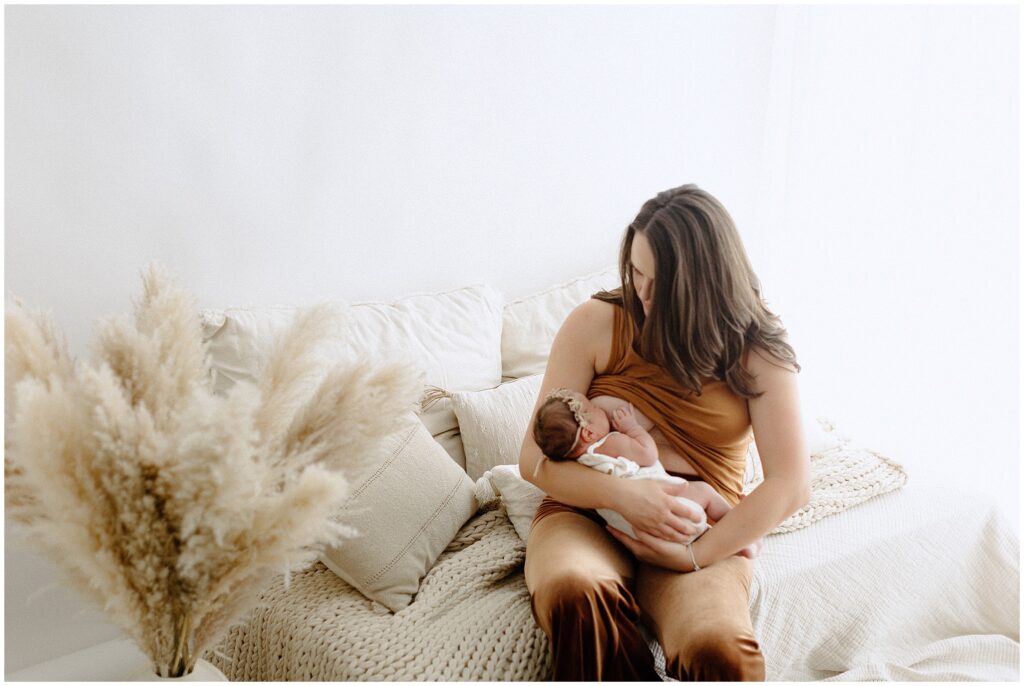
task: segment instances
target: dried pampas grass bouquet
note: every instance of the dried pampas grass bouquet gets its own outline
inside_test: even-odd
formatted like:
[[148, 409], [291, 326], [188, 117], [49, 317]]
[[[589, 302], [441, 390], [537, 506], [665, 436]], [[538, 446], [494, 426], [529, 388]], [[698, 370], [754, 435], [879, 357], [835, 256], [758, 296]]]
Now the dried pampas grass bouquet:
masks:
[[196, 303], [159, 268], [151, 265], [143, 276], [143, 294], [134, 306], [134, 317], [101, 322], [91, 365], [72, 359], [59, 333], [46, 317], [17, 303], [6, 314], [5, 500], [8, 513], [59, 564], [73, 585], [98, 602], [112, 620], [140, 645], [161, 677], [189, 674], [198, 658], [256, 603], [259, 591], [275, 576], [310, 566], [322, 546], [340, 544], [350, 533], [330, 518], [347, 494], [345, 471], [376, 457], [380, 438], [388, 434], [399, 417], [413, 409], [422, 390], [422, 377], [409, 366], [363, 361], [333, 369], [321, 380], [314, 349], [342, 314], [324, 305], [302, 311], [271, 353], [258, 384], [237, 384], [225, 396], [213, 393]]

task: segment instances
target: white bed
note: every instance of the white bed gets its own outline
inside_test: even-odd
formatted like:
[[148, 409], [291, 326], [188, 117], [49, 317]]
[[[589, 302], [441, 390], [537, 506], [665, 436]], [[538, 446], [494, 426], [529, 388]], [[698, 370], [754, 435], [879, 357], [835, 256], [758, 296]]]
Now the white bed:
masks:
[[795, 532], [768, 537], [755, 569], [751, 599], [752, 616], [766, 659], [767, 677], [772, 680], [1019, 680], [1019, 540], [1007, 519], [981, 496], [962, 496], [963, 490], [931, 483], [916, 483], [913, 478], [901, 490], [883, 495]]
[[[1019, 671], [1019, 542], [1008, 521], [980, 497], [954, 497], [954, 489], [910, 483], [903, 489], [880, 496], [794, 532], [769, 536], [756, 564], [751, 595], [751, 612], [770, 680], [1018, 681]], [[279, 581], [264, 595], [268, 605], [256, 611], [248, 623], [233, 630], [212, 660], [234, 680], [502, 680], [546, 678], [549, 663], [545, 638], [533, 623], [521, 568], [525, 547], [503, 515], [496, 520], [493, 511], [471, 520], [459, 543], [427, 575], [415, 602], [397, 615], [364, 598], [320, 565], [293, 578], [287, 591]], [[652, 645], [657, 663], [665, 662], [656, 643]], [[388, 641], [403, 648], [392, 653]], [[505, 638], [487, 637], [496, 630]]]
[[[441, 400], [419, 415], [441, 465], [455, 460], [486, 510], [443, 539], [452, 542], [439, 558], [430, 557], [413, 603], [394, 612], [356, 591], [321, 564], [294, 576], [287, 590], [279, 579], [264, 594], [265, 605], [229, 634], [211, 658], [230, 678], [250, 680], [539, 680], [550, 674], [548, 641], [533, 620], [522, 574], [529, 494], [518, 504], [511, 488], [503, 493], [519, 532], [489, 498], [479, 496], [483, 473], [515, 462], [554, 334], [573, 306], [618, 281], [614, 267], [506, 304], [495, 290], [482, 286], [411, 297], [394, 303], [354, 306], [339, 346], [421, 351], [428, 384], [439, 387]], [[910, 475], [907, 485], [902, 467], [864, 450], [806, 428], [812, 455], [813, 501], [783, 532], [766, 537], [764, 551], [755, 565], [750, 608], [770, 680], [1017, 680], [1019, 676], [1019, 544], [1016, 532], [991, 502]], [[274, 335], [293, 314], [279, 307], [210, 312], [204, 318], [215, 363], [215, 378], [226, 385], [252, 376]], [[396, 495], [375, 504], [376, 540], [390, 534], [389, 522], [409, 519], [405, 500], [428, 484], [397, 472], [391, 485]], [[397, 539], [391, 542], [402, 555], [410, 546]]]

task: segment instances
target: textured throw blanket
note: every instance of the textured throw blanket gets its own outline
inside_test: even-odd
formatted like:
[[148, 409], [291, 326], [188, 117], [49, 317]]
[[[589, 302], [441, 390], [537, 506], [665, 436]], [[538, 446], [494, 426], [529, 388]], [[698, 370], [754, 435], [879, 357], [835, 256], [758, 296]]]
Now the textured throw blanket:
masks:
[[286, 591], [283, 576], [260, 595], [263, 605], [255, 610], [248, 622], [231, 630], [214, 653], [205, 655], [232, 680], [303, 680], [452, 681], [545, 680], [550, 673], [549, 640], [533, 620], [522, 570], [526, 550], [503, 510], [491, 507], [469, 520], [423, 580], [414, 603], [396, 614], [363, 596], [319, 563], [292, 578]]
[[[847, 441], [843, 445], [810, 456], [811, 497], [808, 503], [777, 526], [768, 535], [787, 533], [798, 530], [829, 516], [837, 514], [879, 495], [899, 489], [907, 482], [907, 474], [901, 465], [871, 450], [853, 446]], [[748, 493], [758, 486], [763, 479], [758, 479], [744, 487], [744, 492]]]

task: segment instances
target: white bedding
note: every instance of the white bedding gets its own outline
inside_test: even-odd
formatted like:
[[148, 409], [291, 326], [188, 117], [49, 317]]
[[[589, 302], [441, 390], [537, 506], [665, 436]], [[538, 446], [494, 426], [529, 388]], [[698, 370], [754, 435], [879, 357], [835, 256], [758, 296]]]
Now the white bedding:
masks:
[[756, 564], [750, 599], [755, 631], [762, 645], [768, 680], [1019, 680], [1019, 540], [1010, 523], [980, 496], [963, 497], [963, 490], [910, 481], [905, 487], [798, 531], [765, 538], [765, 549]]
[[[1009, 522], [984, 500], [914, 482], [794, 532], [769, 536], [756, 563], [751, 593], [751, 612], [764, 655], [768, 680], [957, 680], [1018, 681], [1019, 669], [1019, 541]], [[424, 680], [538, 680], [549, 669], [547, 641], [533, 621], [521, 569], [525, 546], [499, 509], [470, 521], [422, 583], [416, 601], [394, 616], [319, 566], [293, 577], [289, 592], [279, 580], [263, 594], [268, 605], [233, 630], [219, 648], [228, 657], [206, 656], [234, 680]], [[665, 662], [654, 642], [656, 664]]]

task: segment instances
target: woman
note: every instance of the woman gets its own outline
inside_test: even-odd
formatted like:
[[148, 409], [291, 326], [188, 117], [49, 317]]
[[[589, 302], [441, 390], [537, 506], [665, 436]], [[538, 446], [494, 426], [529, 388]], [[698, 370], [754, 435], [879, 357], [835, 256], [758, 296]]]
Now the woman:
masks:
[[[764, 680], [764, 661], [752, 630], [748, 607], [752, 561], [734, 554], [763, 536], [809, 499], [809, 459], [800, 423], [795, 354], [777, 317], [768, 311], [732, 220], [717, 199], [691, 184], [660, 193], [644, 205], [624, 236], [620, 256], [622, 288], [596, 295], [569, 314], [553, 342], [538, 404], [556, 387], [625, 399], [652, 422], [661, 462], [670, 473], [707, 482], [736, 507], [695, 542], [696, 518], [679, 498], [687, 486], [610, 477], [573, 462], [544, 461], [528, 427], [520, 457], [520, 472], [548, 494], [534, 520], [527, 545], [526, 576], [535, 618], [551, 639], [556, 680], [657, 680], [652, 657], [635, 624], [643, 616], [665, 650], [668, 674], [682, 680]], [[745, 456], [752, 430], [762, 462], [765, 481], [744, 499], [741, 493]], [[592, 510], [604, 507], [623, 514], [637, 534], [636, 540], [609, 528]]]

